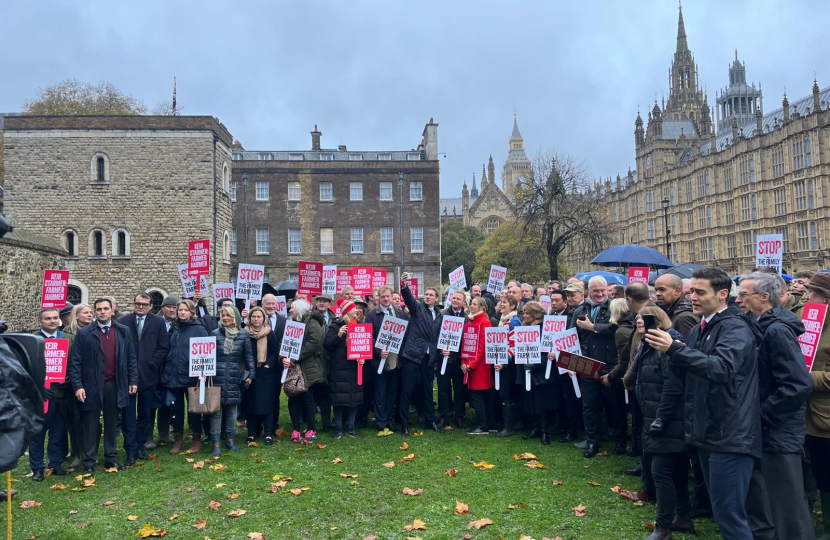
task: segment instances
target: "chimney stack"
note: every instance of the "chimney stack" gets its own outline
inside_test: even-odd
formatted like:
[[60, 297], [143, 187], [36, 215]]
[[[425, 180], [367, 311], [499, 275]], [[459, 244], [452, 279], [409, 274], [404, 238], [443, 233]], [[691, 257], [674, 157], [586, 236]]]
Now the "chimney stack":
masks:
[[314, 131], [311, 132], [312, 140], [312, 150], [321, 150], [321, 138], [322, 132], [318, 131], [318, 127], [316, 124], [314, 127]]

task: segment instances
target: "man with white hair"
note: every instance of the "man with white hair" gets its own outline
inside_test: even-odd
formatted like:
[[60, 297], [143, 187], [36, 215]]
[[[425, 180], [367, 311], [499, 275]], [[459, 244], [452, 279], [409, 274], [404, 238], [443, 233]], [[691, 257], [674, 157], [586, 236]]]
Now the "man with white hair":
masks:
[[[594, 457], [599, 450], [599, 432], [602, 415], [609, 414], [609, 434], [615, 441], [614, 454], [625, 454], [627, 437], [626, 410], [624, 399], [624, 389], [620, 380], [610, 381], [610, 386], [605, 386], [598, 380], [580, 376], [580, 384], [583, 400], [583, 414], [587, 444], [582, 455], [587, 458]], [[577, 329], [583, 355], [605, 363], [601, 375], [606, 375], [616, 366], [618, 358], [614, 336], [617, 326], [610, 323], [610, 301], [607, 297], [607, 281], [598, 275], [589, 280], [589, 300], [576, 308], [571, 319]]]

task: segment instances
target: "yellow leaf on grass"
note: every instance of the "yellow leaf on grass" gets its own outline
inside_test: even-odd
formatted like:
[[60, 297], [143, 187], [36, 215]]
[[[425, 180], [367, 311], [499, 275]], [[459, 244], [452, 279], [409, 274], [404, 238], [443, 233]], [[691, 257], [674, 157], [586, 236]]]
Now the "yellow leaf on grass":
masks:
[[622, 490], [620, 486], [618, 484], [617, 486], [610, 488], [611, 492], [618, 494], [622, 491], [624, 491], [626, 490]]
[[337, 457], [330, 462], [333, 464], [339, 464], [343, 463], [343, 460], [341, 458]]
[[252, 540], [265, 540], [265, 537], [263, 533], [259, 532], [252, 532], [248, 533], [247, 537]]
[[644, 506], [644, 501], [637, 501], [632, 504], [635, 506], [641, 507]]
[[349, 473], [340, 473], [340, 477], [345, 478], [358, 478], [359, 476], [359, 474]]
[[128, 515], [126, 519], [129, 521], [136, 521], [138, 518], [138, 516], [134, 515]]
[[210, 510], [218, 510], [223, 505], [217, 500], [213, 500], [208, 505]]
[[105, 468], [105, 473], [115, 473], [119, 472], [118, 468], [116, 467]]
[[597, 454], [598, 456], [602, 456], [604, 457], [609, 455], [607, 451], [602, 451]]
[[496, 466], [493, 464], [491, 464], [485, 461], [482, 461], [478, 463], [473, 462], [473, 466], [482, 470], [486, 470], [494, 468]]
[[403, 451], [408, 450], [409, 446], [407, 442], [404, 442], [399, 448], [399, 450]]
[[452, 468], [447, 470], [446, 469], [445, 474], [448, 476], [453, 477], [457, 475], [457, 469]]
[[390, 461], [383, 464], [383, 466], [387, 468], [393, 468], [395, 465], [394, 461]]
[[238, 499], [240, 496], [240, 494], [238, 493], [233, 493], [228, 496], [229, 499]]
[[421, 487], [416, 490], [414, 490], [408, 487], [407, 487], [402, 490], [402, 494], [411, 496], [415, 496], [420, 495], [424, 491]]
[[186, 458], [186, 460], [188, 463], [192, 463], [196, 460], [193, 458]]
[[153, 526], [149, 524], [144, 524], [142, 527], [134, 536], [143, 538], [152, 537], [163, 537], [167, 535], [166, 530], [162, 529], [157, 529]]
[[289, 492], [294, 495], [297, 496], [301, 495], [303, 493], [303, 489], [299, 488], [292, 488], [294, 489], [290, 489]]
[[218, 483], [214, 486], [217, 488], [221, 488], [226, 486], [228, 484], [222, 483]]
[[246, 514], [245, 510], [240, 508], [232, 511], [227, 514], [228, 517], [240, 517]]
[[316, 445], [318, 449], [324, 449], [328, 446], [325, 444], [318, 444]]
[[601, 485], [600, 483], [593, 481], [588, 481], [588, 484], [595, 487], [600, 487]]
[[454, 513], [458, 515], [467, 515], [469, 512], [469, 505], [465, 504], [460, 501], [456, 500], [456, 504], [454, 509]]
[[247, 445], [249, 447], [257, 448], [259, 447], [259, 443], [254, 441], [250, 441], [252, 442], [248, 442]]
[[198, 519], [194, 525], [192, 526], [198, 530], [204, 530], [206, 526], [206, 520], [204, 519]]
[[92, 475], [88, 473], [86, 474], [82, 474], [75, 477], [76, 482], [77, 481], [81, 481], [85, 478], [93, 476]]
[[37, 501], [31, 500], [25, 500], [20, 503], [20, 508], [24, 509], [29, 508], [33, 508], [38, 507], [42, 505], [42, 503]]
[[422, 436], [424, 432], [422, 431], [420, 432], [414, 432], [411, 434], [415, 437], [419, 437]]
[[150, 454], [148, 457], [150, 461], [157, 461], [158, 459], [158, 458], [157, 454]]
[[532, 469], [536, 468], [539, 469], [544, 469], [547, 467], [546, 466], [534, 459], [531, 460], [525, 463], [525, 466]]
[[203, 469], [205, 464], [205, 462], [203, 461], [199, 461], [193, 464], [193, 469]]
[[66, 484], [62, 484], [58, 483], [51, 486], [50, 489], [55, 491], [64, 490], [70, 487]]
[[290, 433], [280, 427], [276, 432], [276, 436], [279, 437], [285, 437], [290, 435]]
[[588, 507], [584, 505], [581, 504], [576, 507], [573, 508], [574, 515], [577, 517], [584, 517], [586, 513], [586, 511]]
[[413, 454], [410, 454], [400, 459], [400, 462], [414, 461], [415, 456], [414, 452]]
[[76, 528], [85, 528], [90, 526], [93, 524], [90, 522], [86, 522], [88, 523], [83, 523], [76, 525]]
[[467, 527], [469, 529], [475, 527], [475, 529], [479, 530], [484, 527], [495, 523], [489, 518], [482, 518], [477, 520], [470, 522]]
[[168, 518], [169, 521], [173, 521], [179, 517], [179, 515], [175, 513]]
[[526, 453], [518, 454], [514, 454], [513, 456], [514, 460], [534, 460], [539, 459], [534, 454], [525, 452]]
[[194, 488], [190, 487], [186, 488], [185, 487], [185, 492], [190, 493], [194, 492]]
[[423, 521], [419, 519], [415, 519], [412, 524], [404, 526], [405, 531], [422, 530], [427, 530], [427, 524]]
[[221, 463], [217, 463], [213, 465], [208, 466], [210, 470], [222, 470], [227, 468], [227, 466]]
[[181, 455], [188, 455], [193, 453], [189, 450], [191, 449], [187, 449], [187, 450], [182, 451], [178, 454]]
[[75, 515], [79, 513], [79, 511], [77, 510], [70, 510], [69, 514], [71, 515]]
[[82, 482], [82, 486], [85, 487], [91, 487], [95, 485], [96, 479], [93, 477], [91, 477], [86, 479]]
[[563, 485], [564, 483], [563, 481], [555, 480], [553, 481], [553, 485]]
[[115, 504], [115, 502], [111, 500], [109, 500], [104, 503], [103, 502], [103, 506], [110, 506]]

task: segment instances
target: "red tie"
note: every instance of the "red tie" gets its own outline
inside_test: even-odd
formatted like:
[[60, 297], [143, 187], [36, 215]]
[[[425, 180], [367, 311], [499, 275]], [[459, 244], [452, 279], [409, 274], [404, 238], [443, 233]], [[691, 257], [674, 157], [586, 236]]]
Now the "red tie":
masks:
[[702, 334], [705, 329], [706, 325], [707, 324], [705, 319], [701, 320], [701, 326], [700, 324], [701, 334]]

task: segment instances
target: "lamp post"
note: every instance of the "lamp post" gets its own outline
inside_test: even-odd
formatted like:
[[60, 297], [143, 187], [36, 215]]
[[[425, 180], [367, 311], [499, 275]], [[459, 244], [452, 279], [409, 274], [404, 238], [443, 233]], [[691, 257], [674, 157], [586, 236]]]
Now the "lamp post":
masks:
[[248, 249], [249, 237], [248, 207], [247, 195], [247, 191], [249, 180], [249, 175], [246, 171], [242, 176], [243, 186], [243, 208], [244, 242], [244, 262], [247, 263], [249, 259], [249, 253]]
[[399, 225], [400, 259], [400, 265], [397, 272], [397, 279], [400, 280], [401, 273], [405, 270], [405, 257], [404, 228], [404, 215], [403, 196], [404, 176], [404, 172], [399, 172], [397, 176], [399, 191]]
[[671, 260], [671, 244], [670, 237], [671, 231], [669, 227], [668, 218], [668, 209], [670, 204], [670, 200], [668, 198], [664, 198], [661, 202], [664, 210], [664, 221], [666, 233], [666, 255], [669, 260]]

